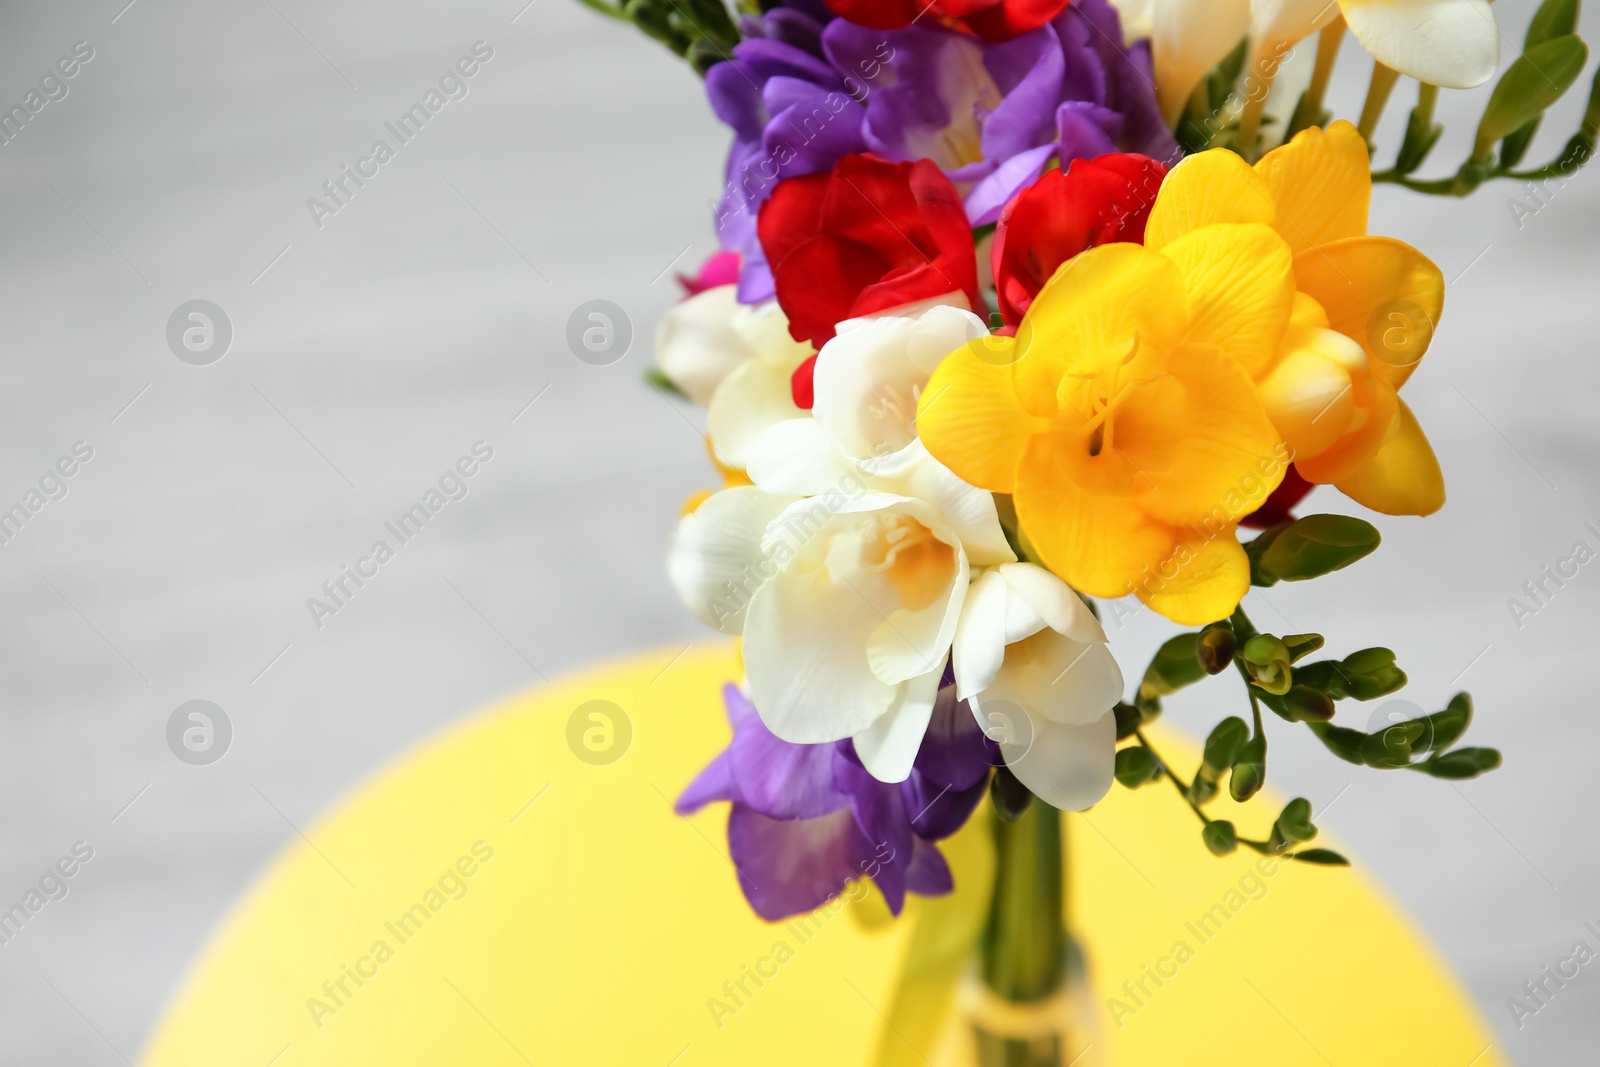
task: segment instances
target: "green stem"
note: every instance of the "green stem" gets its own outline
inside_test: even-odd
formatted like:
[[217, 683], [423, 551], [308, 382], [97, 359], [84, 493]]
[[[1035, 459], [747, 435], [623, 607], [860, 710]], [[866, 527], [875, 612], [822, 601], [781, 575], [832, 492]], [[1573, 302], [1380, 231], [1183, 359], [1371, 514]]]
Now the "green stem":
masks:
[[1369, 144], [1399, 76], [1397, 71], [1375, 61], [1374, 69], [1358, 126], [1358, 131]]
[[1307, 90], [1308, 101], [1315, 110], [1320, 112], [1346, 28], [1343, 17], [1339, 16], [1320, 32], [1313, 74]]
[[[1028, 1002], [1045, 999], [1060, 990], [1066, 979], [1067, 948], [1063, 830], [1059, 811], [1037, 798], [1016, 821], [1008, 823], [995, 817], [992, 825], [998, 857], [993, 898], [981, 950], [981, 975], [988, 988], [1005, 1001]], [[979, 1062], [986, 1067], [1060, 1067], [1062, 1043], [1060, 1036], [1037, 1040], [1019, 1040], [978, 1030]]]

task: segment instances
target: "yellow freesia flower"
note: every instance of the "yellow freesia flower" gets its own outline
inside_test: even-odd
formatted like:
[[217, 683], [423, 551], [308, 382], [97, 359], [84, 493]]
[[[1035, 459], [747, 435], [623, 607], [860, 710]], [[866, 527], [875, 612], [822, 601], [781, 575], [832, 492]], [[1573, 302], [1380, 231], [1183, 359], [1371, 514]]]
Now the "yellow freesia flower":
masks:
[[[917, 429], [931, 453], [967, 481], [994, 492], [1012, 494], [1020, 525], [1045, 564], [1078, 591], [1116, 598], [1132, 591], [1167, 616], [1184, 623], [1209, 622], [1230, 613], [1249, 586], [1249, 567], [1233, 527], [1281, 481], [1285, 467], [1283, 445], [1243, 367], [1224, 353], [1237, 333], [1231, 320], [1189, 296], [1189, 263], [1135, 244], [1111, 244], [1088, 250], [1059, 272], [1036, 297], [1016, 338], [988, 338], [962, 348], [942, 362], [922, 396]], [[1287, 304], [1293, 301], [1293, 285], [1286, 254], [1277, 268]], [[1247, 265], [1229, 250], [1220, 258], [1206, 255], [1198, 267]]]
[[1370, 185], [1365, 145], [1347, 122], [1307, 131], [1251, 167], [1226, 149], [1202, 153], [1175, 167], [1161, 189], [1147, 226], [1145, 245], [1113, 244], [1089, 250], [1063, 266], [1036, 298], [1015, 338], [985, 338], [949, 355], [931, 379], [919, 405], [918, 430], [930, 452], [969, 483], [1013, 496], [1019, 524], [1047, 566], [1084, 594], [1114, 598], [1131, 592], [1174, 621], [1197, 625], [1229, 615], [1249, 586], [1249, 567], [1234, 527], [1278, 485], [1291, 458], [1310, 481], [1331, 482], [1376, 511], [1425, 514], [1443, 503], [1442, 477], [1426, 440], [1396, 393], [1427, 346], [1442, 303], [1442, 281], [1435, 266], [1402, 242], [1365, 235]]
[[[1199, 154], [1176, 166], [1163, 185], [1147, 226], [1146, 245], [1180, 261], [1194, 260], [1203, 248], [1220, 252], [1230, 244], [1246, 262], [1226, 281], [1191, 272], [1190, 299], [1213, 298], [1239, 334], [1224, 350], [1248, 371], [1272, 420], [1292, 450], [1298, 471], [1311, 482], [1332, 484], [1370, 509], [1389, 514], [1428, 515], [1444, 504], [1443, 473], [1416, 419], [1397, 394], [1426, 352], [1443, 307], [1444, 279], [1436, 265], [1403, 241], [1366, 234], [1371, 188], [1368, 149], [1353, 125], [1340, 120], [1326, 130], [1308, 129], [1251, 167], [1231, 151], [1215, 150]], [[1288, 256], [1294, 288], [1286, 302], [1279, 268]]]

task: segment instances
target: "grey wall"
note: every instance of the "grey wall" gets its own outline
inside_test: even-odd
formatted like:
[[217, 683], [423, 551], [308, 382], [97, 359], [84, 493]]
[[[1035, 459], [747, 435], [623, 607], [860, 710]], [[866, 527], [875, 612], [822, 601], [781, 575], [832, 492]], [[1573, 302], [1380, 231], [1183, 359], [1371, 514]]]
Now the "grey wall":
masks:
[[[0, 156], [0, 505], [10, 506], [80, 440], [94, 455], [0, 552], [0, 904], [11, 902], [80, 839], [95, 856], [0, 954], [0, 1060], [104, 1065], [135, 1056], [188, 963], [252, 877], [318, 812], [397, 753], [494, 698], [579, 664], [701, 635], [664, 582], [660, 548], [685, 495], [712, 482], [691, 416], [639, 385], [654, 323], [676, 296], [668, 265], [691, 266], [712, 249], [705, 200], [715, 194], [726, 137], [703, 105], [697, 80], [660, 47], [565, 0], [454, 3], [118, 0], [88, 4], [5, 4], [0, 42], [0, 102], [9, 106], [80, 39], [95, 55]], [[1287, 729], [1274, 735], [1273, 777], [1330, 809], [1324, 821], [1411, 911], [1470, 985], [1514, 1057], [1537, 1064], [1592, 1063], [1600, 972], [1587, 969], [1519, 1033], [1504, 1001], [1600, 921], [1600, 868], [1592, 822], [1599, 729], [1590, 699], [1600, 564], [1591, 564], [1518, 629], [1505, 601], [1600, 522], [1600, 371], [1595, 363], [1600, 186], [1587, 174], [1517, 226], [1503, 184], [1460, 203], [1379, 190], [1372, 229], [1412, 240], [1456, 280], [1433, 352], [1406, 392], [1446, 464], [1452, 501], [1434, 521], [1379, 519], [1388, 542], [1377, 556], [1335, 580], [1271, 591], [1254, 610], [1266, 627], [1325, 632], [1336, 651], [1382, 642], [1400, 649], [1417, 701], [1434, 707], [1463, 685], [1479, 699], [1474, 738], [1506, 750], [1506, 769], [1458, 788], [1410, 774], [1355, 773]], [[480, 439], [495, 451], [454, 501], [320, 629], [304, 604]], [[305, 203], [479, 39], [495, 53], [446, 108], [335, 215], [315, 223]], [[594, 297], [626, 308], [637, 338], [625, 360], [600, 369], [576, 360], [563, 341], [568, 314]], [[178, 704], [199, 697], [223, 707], [235, 732], [225, 761], [189, 767], [168, 751], [165, 725]], [[235, 336], [219, 363], [192, 367], [168, 350], [168, 316], [197, 297], [224, 308]], [[1171, 628], [1143, 614], [1113, 633], [1130, 675]], [[1445, 159], [1459, 159], [1482, 94], [1447, 94]], [[1227, 709], [1214, 696], [1173, 703], [1172, 720], [1201, 732]], [[1368, 62], [1347, 49], [1337, 96], [1345, 114], [1357, 108]], [[1533, 153], [1553, 154], [1576, 121], [1570, 100]], [[1519, 40], [1532, 3], [1497, 3], [1509, 40]], [[1393, 146], [1404, 111], [1396, 106], [1380, 138]], [[1325, 506], [1360, 512], [1328, 491]]]

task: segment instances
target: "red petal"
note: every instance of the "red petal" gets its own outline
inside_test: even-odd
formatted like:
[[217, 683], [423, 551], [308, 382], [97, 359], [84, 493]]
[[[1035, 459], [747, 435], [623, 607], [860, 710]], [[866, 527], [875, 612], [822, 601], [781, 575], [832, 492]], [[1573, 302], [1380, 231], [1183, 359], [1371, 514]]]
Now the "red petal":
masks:
[[810, 410], [814, 404], [814, 369], [817, 356], [814, 354], [803, 362], [793, 373], [791, 380], [791, 393], [794, 404], [804, 410]]
[[1240, 525], [1256, 529], [1265, 529], [1283, 522], [1292, 521], [1294, 517], [1291, 511], [1315, 486], [1302, 477], [1295, 466], [1291, 465], [1286, 472], [1283, 480], [1258, 509], [1240, 520]]

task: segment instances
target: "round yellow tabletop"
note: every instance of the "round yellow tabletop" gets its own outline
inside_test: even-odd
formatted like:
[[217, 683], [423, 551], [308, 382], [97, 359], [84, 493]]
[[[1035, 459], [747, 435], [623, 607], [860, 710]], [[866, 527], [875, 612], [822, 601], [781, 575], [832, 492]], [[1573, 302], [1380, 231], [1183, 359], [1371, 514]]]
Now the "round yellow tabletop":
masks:
[[[804, 929], [760, 922], [742, 900], [725, 847], [725, 804], [683, 820], [671, 800], [728, 738], [718, 689], [738, 671], [730, 646], [646, 653], [522, 694], [441, 734], [367, 782], [288, 847], [234, 911], [189, 975], [143, 1054], [144, 1067], [627, 1064], [647, 1066], [921, 1063], [922, 1025], [899, 984], [917, 920], [935, 905], [914, 900], [900, 921], [882, 922], [870, 901], [838, 909]], [[1098, 1021], [1094, 1060], [1120, 1065], [1203, 1063], [1488, 1067], [1506, 1062], [1456, 982], [1413, 927], [1357, 870], [1260, 863], [1253, 852], [1214, 859], [1169, 790], [1115, 790], [1089, 813], [1069, 818], [1073, 928], [1085, 946]], [[1252, 828], [1272, 799], [1239, 818]], [[1187, 759], [1179, 737], [1163, 741]]]

